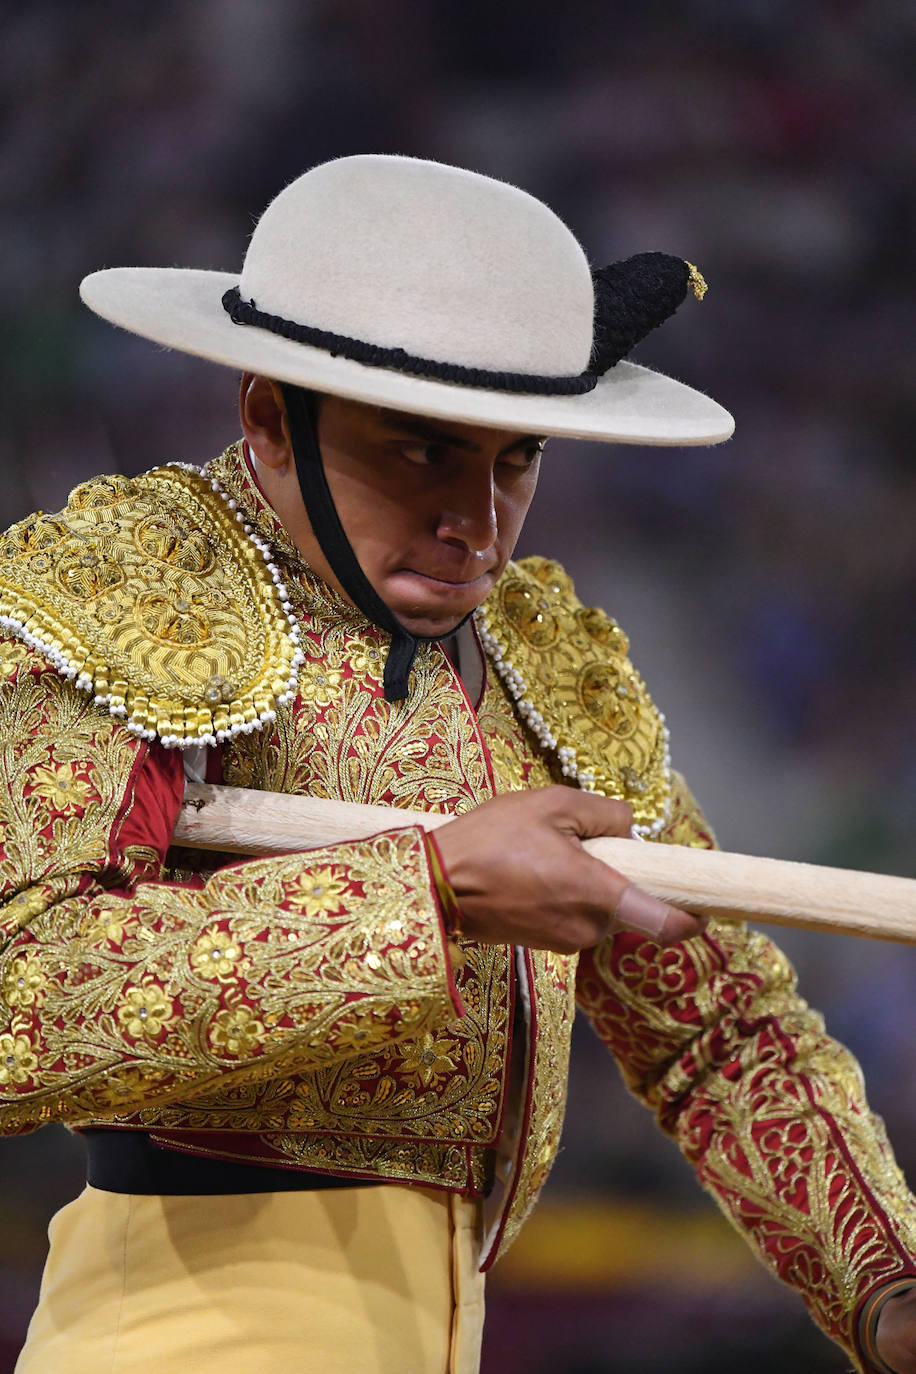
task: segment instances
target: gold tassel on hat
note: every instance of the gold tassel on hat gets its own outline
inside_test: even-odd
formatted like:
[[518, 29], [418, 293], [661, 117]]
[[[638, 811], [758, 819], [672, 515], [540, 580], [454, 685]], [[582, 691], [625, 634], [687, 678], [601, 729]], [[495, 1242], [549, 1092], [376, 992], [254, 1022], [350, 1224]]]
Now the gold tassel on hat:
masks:
[[707, 284], [703, 276], [697, 267], [689, 262], [685, 262], [689, 270], [688, 284], [693, 290], [697, 299], [702, 301], [707, 291]]

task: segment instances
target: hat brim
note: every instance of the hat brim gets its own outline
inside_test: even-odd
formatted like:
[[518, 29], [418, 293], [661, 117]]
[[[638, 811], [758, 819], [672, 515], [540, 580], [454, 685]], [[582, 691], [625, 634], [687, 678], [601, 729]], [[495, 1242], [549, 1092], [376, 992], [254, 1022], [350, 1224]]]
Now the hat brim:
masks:
[[260, 328], [233, 324], [221, 305], [222, 294], [239, 281], [233, 274], [190, 269], [118, 268], [94, 272], [81, 283], [80, 295], [87, 306], [108, 321], [160, 344], [243, 371], [258, 373], [294, 385], [396, 410], [539, 435], [657, 445], [710, 445], [729, 439], [735, 427], [732, 415], [703, 393], [641, 365], [621, 361], [600, 378], [594, 390], [578, 396], [527, 395], [456, 385], [360, 363], [287, 339]]

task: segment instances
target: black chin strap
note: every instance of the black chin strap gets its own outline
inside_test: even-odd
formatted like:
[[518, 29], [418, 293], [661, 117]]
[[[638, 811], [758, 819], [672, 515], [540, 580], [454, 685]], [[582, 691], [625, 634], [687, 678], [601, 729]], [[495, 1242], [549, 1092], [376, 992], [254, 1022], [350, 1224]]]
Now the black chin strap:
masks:
[[408, 694], [410, 673], [419, 643], [437, 641], [444, 636], [419, 637], [411, 634], [381, 599], [362, 570], [342, 525], [327, 482], [316, 434], [313, 394], [290, 384], [282, 385], [297, 472], [303, 499], [313, 532], [327, 561], [348, 597], [371, 621], [391, 635], [391, 643], [385, 665], [383, 680], [385, 699], [390, 702], [403, 700]]

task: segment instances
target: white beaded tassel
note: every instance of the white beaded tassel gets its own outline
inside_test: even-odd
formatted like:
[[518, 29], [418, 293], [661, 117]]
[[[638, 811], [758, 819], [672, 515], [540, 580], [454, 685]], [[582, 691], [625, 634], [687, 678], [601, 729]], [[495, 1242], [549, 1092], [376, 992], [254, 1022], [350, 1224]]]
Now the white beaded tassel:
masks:
[[[563, 776], [572, 780], [584, 791], [595, 792], [595, 775], [591, 770], [579, 768], [574, 750], [568, 746], [558, 746], [556, 738], [545, 720], [527, 697], [527, 685], [521, 674], [504, 656], [499, 644], [487, 628], [482, 610], [477, 610], [475, 619], [480, 641], [516, 704], [517, 710], [541, 746], [555, 753]], [[633, 824], [632, 833], [635, 838], [648, 839], [657, 837], [667, 824], [670, 811], [670, 787], [669, 796], [663, 813], [650, 824]], [[669, 731], [663, 715], [659, 712], [665, 748], [663, 766], [666, 777], [670, 775]]]

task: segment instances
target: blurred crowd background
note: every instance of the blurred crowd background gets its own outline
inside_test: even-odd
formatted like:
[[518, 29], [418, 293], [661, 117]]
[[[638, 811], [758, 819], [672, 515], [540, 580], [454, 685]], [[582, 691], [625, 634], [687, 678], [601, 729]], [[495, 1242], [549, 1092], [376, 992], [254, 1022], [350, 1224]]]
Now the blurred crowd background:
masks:
[[[91, 269], [126, 264], [236, 268], [257, 214], [284, 182], [319, 160], [359, 151], [400, 152], [460, 163], [517, 183], [549, 202], [572, 226], [596, 264], [656, 247], [698, 262], [711, 288], [642, 345], [637, 357], [713, 394], [737, 414], [735, 440], [707, 451], [552, 445], [523, 547], [564, 560], [585, 599], [605, 606], [630, 632], [634, 656], [671, 725], [674, 753], [729, 849], [914, 875], [913, 824], [916, 811], [916, 467], [913, 460], [916, 9], [893, 0], [642, 0], [573, 0], [538, 7], [518, 0], [193, 0], [3, 1], [0, 172], [3, 290], [0, 524], [62, 504], [73, 483], [99, 471], [135, 472], [169, 459], [203, 462], [235, 437], [235, 379], [228, 371], [160, 350], [100, 323], [78, 304], [77, 283]], [[707, 1374], [725, 1368], [812, 1374], [849, 1368], [773, 1280], [752, 1262], [648, 1117], [625, 1095], [596, 1040], [577, 1034], [567, 1143], [539, 1214], [492, 1280], [485, 1370], [529, 1374]], [[793, 932], [785, 937], [809, 996], [864, 1063], [874, 1106], [886, 1119], [904, 1168], [916, 1179], [916, 949]], [[0, 1373], [11, 1370], [35, 1296], [49, 1214], [81, 1186], [80, 1146], [57, 1127], [0, 1145]]]

